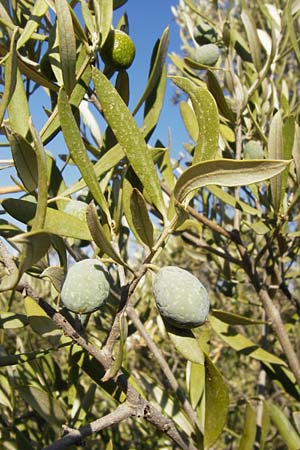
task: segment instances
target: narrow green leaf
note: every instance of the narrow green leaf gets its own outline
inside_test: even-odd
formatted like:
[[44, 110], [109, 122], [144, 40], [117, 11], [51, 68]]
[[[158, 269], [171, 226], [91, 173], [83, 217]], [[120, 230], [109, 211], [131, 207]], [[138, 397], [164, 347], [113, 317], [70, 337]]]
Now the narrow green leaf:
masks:
[[61, 66], [65, 90], [68, 95], [70, 95], [75, 84], [76, 49], [76, 44], [75, 35], [73, 27], [72, 17], [69, 8], [69, 3], [65, 0], [55, 0], [59, 40], [59, 47]]
[[180, 329], [172, 326], [165, 322], [166, 329], [170, 338], [174, 345], [177, 351], [188, 360], [194, 363], [199, 364], [204, 364], [204, 355], [198, 342], [196, 338], [191, 330]]
[[126, 155], [136, 174], [139, 178], [146, 192], [153, 203], [165, 218], [166, 213], [159, 181], [158, 175], [155, 169], [151, 153], [148, 148], [142, 134], [127, 107], [115, 89], [103, 73], [93, 67], [93, 78], [97, 95], [102, 106], [104, 115], [108, 123], [111, 127], [119, 143], [123, 148]]
[[188, 102], [183, 101], [179, 104], [181, 116], [182, 118], [189, 135], [194, 142], [196, 142], [198, 138], [199, 133], [199, 129], [197, 119], [194, 111], [191, 107]]
[[261, 44], [258, 36], [257, 29], [257, 25], [250, 13], [243, 8], [241, 15], [241, 19], [243, 23], [246, 32], [250, 50], [254, 65], [257, 71], [259, 71], [261, 67]]
[[234, 196], [223, 190], [219, 186], [212, 186], [214, 185], [208, 187], [208, 189], [213, 195], [217, 197], [223, 202], [228, 205], [240, 210], [246, 214], [248, 214], [256, 216], [260, 216], [261, 212], [257, 209], [253, 207], [252, 207], [243, 201], [241, 200], [237, 200]]
[[[275, 160], [283, 160], [283, 126], [281, 113], [279, 110], [274, 116], [271, 122], [268, 143], [268, 158]], [[279, 212], [281, 204], [282, 179], [282, 175], [280, 174], [271, 180], [271, 190], [273, 203], [275, 211]]]
[[16, 132], [12, 130], [7, 130], [7, 134], [13, 157], [15, 165], [18, 175], [24, 186], [26, 190], [30, 192], [34, 191], [37, 187], [38, 183], [38, 167], [36, 154], [33, 148], [29, 142], [21, 135]]
[[255, 441], [256, 431], [256, 412], [252, 406], [250, 402], [247, 401], [246, 405], [244, 425], [243, 428], [242, 436], [240, 441], [238, 450], [252, 450]]
[[221, 87], [217, 78], [209, 69], [207, 72], [207, 85], [209, 90], [213, 96], [222, 115], [231, 122], [234, 123], [235, 117], [234, 113], [233, 112], [229, 107], [225, 97], [224, 94], [222, 87]]
[[225, 426], [229, 404], [229, 393], [228, 388], [223, 379], [222, 375], [207, 355], [205, 355], [205, 417], [204, 440], [204, 447], [208, 449], [211, 448], [212, 444], [216, 441]]
[[155, 88], [164, 68], [167, 51], [169, 43], [169, 29], [167, 26], [164, 30], [159, 40], [154, 47], [151, 60], [151, 66], [147, 84], [145, 89], [142, 95], [134, 109], [133, 116], [137, 113], [140, 108], [145, 101], [151, 94]]
[[101, 251], [105, 253], [118, 263], [124, 266], [128, 267], [127, 265], [116, 252], [108, 238], [104, 229], [100, 222], [95, 205], [93, 203], [89, 203], [87, 210], [87, 221], [90, 232], [94, 241]]
[[[99, 177], [117, 165], [125, 156], [124, 152], [122, 148], [119, 144], [117, 144], [107, 151], [94, 165], [94, 170], [97, 177]], [[83, 178], [72, 185], [60, 195], [68, 196], [82, 189], [86, 186], [86, 184]]]
[[28, 325], [28, 321], [27, 317], [23, 314], [21, 314], [10, 312], [0, 312], [0, 329], [13, 329], [22, 328], [27, 325]]
[[17, 60], [16, 43], [17, 37], [19, 33], [17, 28], [16, 28], [11, 38], [10, 49], [9, 54], [5, 62], [4, 86], [4, 90], [1, 101], [0, 106], [0, 125], [2, 124], [3, 118], [7, 107], [9, 103], [15, 89], [17, 81]]
[[28, 296], [24, 300], [24, 305], [27, 316], [31, 327], [34, 332], [41, 336], [49, 341], [52, 346], [56, 347], [58, 344], [62, 335], [62, 331], [54, 322], [45, 312], [38, 304], [35, 300]]
[[24, 137], [26, 137], [28, 131], [29, 125], [29, 110], [27, 98], [24, 87], [22, 79], [21, 74], [17, 67], [16, 84], [13, 94], [10, 99], [8, 106], [8, 111], [9, 123], [12, 129]]
[[284, 9], [286, 17], [286, 22], [288, 34], [293, 48], [298, 65], [299, 68], [300, 66], [300, 52], [295, 26], [295, 22], [297, 22], [297, 18], [292, 16], [292, 7], [294, 2], [292, 0], [288, 0], [285, 9]]
[[[204, 392], [205, 384], [205, 368], [204, 364], [201, 364], [191, 363], [190, 375], [189, 384], [189, 394], [191, 402], [193, 408], [196, 409]], [[204, 358], [202, 362], [204, 363]]]
[[72, 110], [65, 91], [61, 89], [59, 94], [58, 103], [58, 110], [60, 122], [64, 137], [71, 156], [73, 160], [79, 169], [96, 202], [97, 202], [104, 212], [109, 220], [110, 217], [110, 212], [105, 197], [100, 188], [94, 169], [94, 167], [88, 156], [75, 119], [73, 115]]
[[213, 160], [215, 157], [218, 150], [219, 128], [219, 119], [217, 106], [213, 96], [207, 89], [197, 85], [190, 80], [186, 78], [176, 76], [172, 76], [171, 79], [176, 85], [187, 93], [190, 97], [197, 120], [199, 132], [194, 153], [193, 164], [206, 160]]
[[64, 271], [62, 267], [56, 266], [49, 266], [44, 270], [40, 276], [42, 277], [40, 278], [47, 278], [50, 280], [56, 291], [60, 293], [64, 279], [65, 272]]
[[111, 0], [100, 0], [102, 1], [96, 0], [99, 2], [100, 14], [100, 27], [99, 27], [101, 35], [101, 45], [103, 45], [111, 29], [113, 13], [113, 1]]
[[47, 160], [46, 153], [39, 135], [33, 124], [30, 119], [29, 125], [31, 133], [33, 138], [33, 142], [36, 155], [38, 171], [38, 196], [36, 212], [35, 216], [32, 223], [32, 230], [39, 230], [43, 228], [45, 222], [47, 206], [48, 194], [48, 188], [47, 165]]
[[130, 201], [130, 205], [132, 220], [134, 227], [134, 231], [138, 234], [141, 241], [147, 246], [151, 249], [153, 246], [153, 226], [149, 216], [145, 200], [143, 196], [137, 188], [133, 188], [131, 195]]
[[[43, 231], [54, 234], [59, 236], [70, 237], [85, 240], [92, 240], [87, 223], [73, 216], [70, 222], [70, 215], [58, 210], [51, 208], [47, 208], [45, 221]], [[36, 204], [25, 200], [15, 199], [12, 198], [3, 200], [2, 205], [6, 212], [16, 219], [23, 223], [31, 224], [36, 212]]]
[[161, 75], [158, 80], [155, 86], [151, 92], [146, 99], [145, 103], [144, 116], [143, 130], [146, 142], [148, 142], [157, 125], [159, 117], [163, 107], [164, 103], [165, 94], [167, 79], [167, 70], [165, 64], [162, 69]]
[[[89, 56], [87, 55], [85, 46], [82, 46], [77, 62], [76, 67], [76, 73], [81, 74], [80, 79], [78, 75], [77, 82], [72, 92], [69, 100], [71, 105], [78, 108], [87, 90], [89, 83], [91, 75], [91, 71], [90, 64], [86, 63], [89, 61]], [[56, 105], [51, 115], [43, 127], [40, 133], [44, 144], [48, 143], [56, 135], [60, 128], [60, 123], [58, 115], [58, 109]]]
[[66, 346], [71, 344], [71, 342], [67, 343], [64, 343], [54, 348], [51, 348], [34, 351], [30, 352], [20, 353], [12, 355], [4, 355], [0, 356], [0, 367], [3, 367], [13, 365], [22, 364], [35, 359], [40, 358], [45, 356], [53, 351], [57, 350], [58, 348]]
[[298, 184], [300, 184], [300, 129], [298, 124], [296, 122], [295, 125], [295, 131], [294, 142], [292, 152], [293, 158], [295, 165], [296, 171], [296, 175]]
[[280, 160], [243, 160], [219, 159], [218, 160], [206, 161], [196, 164], [190, 167], [178, 178], [174, 191], [175, 198], [181, 203], [189, 193], [207, 185], [212, 185], [231, 186], [231, 187], [251, 184], [260, 182], [269, 179], [282, 172], [290, 163], [290, 161]]
[[31, 38], [33, 34], [37, 29], [41, 20], [46, 13], [48, 9], [48, 3], [44, 0], [36, 0], [33, 4], [33, 6], [31, 10], [31, 14], [30, 18], [27, 22], [18, 40], [17, 45], [17, 49], [19, 49]]
[[241, 315], [230, 312], [224, 310], [212, 309], [211, 311], [212, 315], [223, 322], [228, 324], [231, 325], [253, 325], [266, 323], [263, 321], [255, 320]]
[[287, 446], [289, 450], [299, 450], [300, 446], [300, 436], [292, 425], [290, 421], [281, 409], [272, 402], [268, 402], [268, 407], [270, 414], [271, 420], [274, 424], [278, 430], [284, 442]]
[[50, 238], [48, 234], [44, 232], [31, 231], [27, 233], [23, 233], [11, 239], [16, 244], [21, 246], [20, 251], [20, 257], [19, 270], [22, 274], [35, 264], [46, 254], [49, 249], [50, 245]]
[[211, 314], [208, 319], [210, 324], [215, 332], [219, 335], [218, 336], [232, 348], [237, 351], [247, 355], [252, 358], [256, 359], [263, 362], [285, 366], [287, 365], [284, 361], [273, 354], [268, 352], [260, 347], [255, 343], [246, 337], [239, 333], [232, 327], [213, 316]]
[[48, 424], [55, 428], [59, 428], [63, 424], [65, 423], [66, 417], [66, 412], [63, 407], [60, 401], [52, 397], [49, 393], [42, 389], [37, 387], [27, 385], [29, 386], [16, 386], [15, 388], [18, 392], [26, 404], [30, 405], [33, 410], [37, 412], [46, 422]]

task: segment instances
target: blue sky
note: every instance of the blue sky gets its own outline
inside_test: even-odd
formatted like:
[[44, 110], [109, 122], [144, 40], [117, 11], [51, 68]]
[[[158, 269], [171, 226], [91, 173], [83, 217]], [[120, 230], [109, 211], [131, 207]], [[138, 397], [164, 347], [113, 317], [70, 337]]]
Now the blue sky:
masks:
[[[156, 41], [161, 35], [167, 25], [170, 29], [170, 36], [169, 53], [172, 52], [180, 53], [180, 48], [181, 44], [179, 36], [179, 28], [175, 21], [171, 11], [171, 6], [177, 4], [177, 0], [150, 0], [146, 1], [136, 0], [128, 0], [126, 4], [114, 12], [114, 25], [116, 25], [120, 17], [126, 12], [129, 20], [129, 33], [136, 45], [136, 56], [133, 64], [128, 71], [130, 80], [130, 105], [134, 106], [142, 93], [146, 85], [151, 55], [153, 47]], [[150, 141], [152, 145], [158, 137], [166, 146], [168, 142], [168, 133], [170, 133], [172, 146], [172, 152], [176, 155], [182, 148], [182, 142], [189, 140], [180, 116], [178, 106], [172, 105], [172, 98], [174, 91], [172, 83], [168, 80], [164, 107], [160, 119], [159, 124]], [[33, 117], [33, 122], [38, 130], [41, 128], [46, 118], [46, 116], [43, 110], [43, 106], [49, 107], [49, 99], [41, 92], [37, 95], [33, 96], [30, 107], [30, 111]], [[47, 147], [53, 154], [65, 153], [64, 142], [61, 135], [52, 141]], [[15, 172], [12, 170], [0, 170], [0, 186], [9, 185], [14, 184], [9, 176]], [[1, 148], [0, 159], [10, 158], [8, 149]], [[66, 180], [68, 184], [74, 181], [74, 177], [78, 177], [71, 168], [67, 172], [72, 179]]]

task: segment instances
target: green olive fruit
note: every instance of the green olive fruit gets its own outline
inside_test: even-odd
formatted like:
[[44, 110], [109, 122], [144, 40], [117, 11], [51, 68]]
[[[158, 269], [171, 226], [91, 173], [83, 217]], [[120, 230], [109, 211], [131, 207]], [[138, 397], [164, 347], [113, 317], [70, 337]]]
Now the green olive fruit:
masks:
[[86, 213], [88, 205], [84, 202], [77, 200], [69, 200], [64, 209], [64, 212], [74, 216], [81, 220], [85, 220], [86, 216]]
[[68, 271], [61, 292], [61, 299], [64, 306], [75, 313], [84, 314], [92, 312], [98, 309], [108, 298], [110, 287], [108, 279], [108, 273], [103, 264], [97, 259], [85, 259], [74, 264]]
[[128, 68], [132, 63], [134, 59], [135, 55], [135, 46], [131, 38], [124, 32], [116, 29], [117, 30], [111, 30], [104, 44], [101, 48], [100, 52], [103, 62], [113, 69], [118, 70], [123, 70]]
[[179, 328], [193, 328], [201, 325], [206, 321], [209, 310], [209, 303], [208, 294], [205, 288], [197, 278], [189, 272], [175, 266], [166, 266], [159, 270], [155, 277], [153, 289], [157, 308], [164, 319], [171, 324]]
[[214, 44], [207, 44], [202, 46], [197, 50], [196, 55], [196, 59], [199, 64], [207, 66], [214, 66], [217, 62], [219, 58], [220, 54], [220, 52], [218, 46]]
[[257, 141], [251, 140], [244, 144], [243, 149], [244, 155], [244, 159], [263, 159], [264, 157], [264, 153], [262, 145]]

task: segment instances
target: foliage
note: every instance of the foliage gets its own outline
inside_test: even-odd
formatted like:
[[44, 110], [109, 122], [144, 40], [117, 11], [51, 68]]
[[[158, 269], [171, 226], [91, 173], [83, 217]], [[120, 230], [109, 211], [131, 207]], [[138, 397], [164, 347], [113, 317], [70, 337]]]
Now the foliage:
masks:
[[[85, 443], [89, 449], [147, 448], [218, 449], [300, 449], [299, 402], [300, 395], [299, 332], [299, 212], [300, 150], [298, 79], [300, 52], [297, 37], [300, 9], [298, 1], [220, 2], [181, 0], [173, 11], [179, 26], [186, 56], [170, 55], [173, 81], [183, 121], [191, 138], [180, 157], [158, 140], [151, 145], [164, 101], [168, 28], [154, 45], [147, 85], [135, 108], [129, 108], [129, 72], [106, 67], [100, 55], [111, 30], [114, 13], [125, 1], [20, 0], [0, 3], [0, 47], [2, 83], [0, 117], [3, 147], [8, 146], [12, 159], [0, 161], [4, 169], [15, 168], [12, 186], [1, 186], [0, 255], [0, 360], [1, 446], [6, 449], [58, 449]], [[193, 330], [175, 328], [164, 323], [157, 311], [153, 295], [153, 272], [167, 265], [182, 267], [200, 279], [210, 294], [211, 309], [206, 324]], [[110, 292], [107, 302], [93, 314], [76, 315], [62, 306], [59, 295], [69, 266], [87, 258], [99, 258], [109, 272]], [[40, 132], [31, 113], [31, 100], [46, 92], [48, 105]], [[202, 45], [218, 45], [220, 56], [214, 67], [207, 67], [196, 59]], [[50, 150], [62, 136], [65, 147], [56, 158]], [[260, 150], [257, 160], [244, 151], [250, 141]], [[124, 13], [116, 28], [128, 32], [128, 19]], [[134, 118], [143, 106], [143, 122], [140, 128]], [[72, 181], [67, 174], [69, 169], [79, 175]]]

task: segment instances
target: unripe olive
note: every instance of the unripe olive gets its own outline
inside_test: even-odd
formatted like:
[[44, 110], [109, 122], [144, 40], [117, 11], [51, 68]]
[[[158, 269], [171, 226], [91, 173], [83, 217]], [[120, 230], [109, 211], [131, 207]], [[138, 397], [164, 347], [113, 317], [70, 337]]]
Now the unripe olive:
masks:
[[201, 325], [206, 321], [209, 310], [209, 303], [208, 294], [205, 288], [197, 278], [189, 272], [175, 266], [166, 266], [159, 270], [155, 277], [154, 286], [154, 295], [157, 307], [163, 318], [172, 325], [181, 328], [193, 328]]
[[135, 46], [131, 38], [124, 32], [120, 30], [116, 29], [117, 30], [111, 30], [104, 44], [101, 48], [100, 52], [103, 62], [113, 69], [118, 70], [123, 70], [128, 68], [132, 63], [134, 59], [135, 55]]
[[220, 53], [218, 46], [214, 44], [207, 44], [202, 46], [197, 50], [196, 57], [197, 62], [200, 64], [208, 66], [213, 66], [217, 63], [218, 59], [219, 59]]
[[244, 155], [244, 159], [263, 159], [264, 157], [264, 153], [262, 145], [257, 141], [251, 140], [246, 143], [245, 143], [243, 147]]
[[110, 287], [108, 279], [108, 273], [103, 264], [97, 259], [85, 259], [74, 264], [68, 271], [61, 292], [61, 299], [63, 304], [70, 310], [76, 313], [85, 314], [96, 310], [108, 299]]

